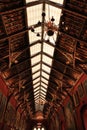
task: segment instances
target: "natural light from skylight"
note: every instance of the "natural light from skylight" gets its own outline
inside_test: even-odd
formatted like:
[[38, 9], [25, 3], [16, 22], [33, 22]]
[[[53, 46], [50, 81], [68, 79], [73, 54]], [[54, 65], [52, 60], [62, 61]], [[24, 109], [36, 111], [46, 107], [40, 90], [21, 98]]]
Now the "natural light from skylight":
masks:
[[[43, 102], [45, 103], [46, 99], [46, 95], [49, 84], [50, 77], [52, 65], [53, 63], [53, 58], [55, 50], [55, 43], [57, 36], [59, 24], [61, 13], [61, 9], [58, 8], [51, 5], [47, 5], [49, 4], [45, 3], [45, 14], [44, 21], [42, 24], [43, 18], [42, 16], [43, 8], [43, 3], [38, 3], [41, 1], [33, 0], [26, 0], [27, 8], [26, 7], [27, 15], [27, 22], [29, 30], [28, 33], [29, 38], [30, 54], [31, 64], [32, 78], [33, 88], [35, 104], [35, 110], [38, 111], [38, 110], [43, 111], [44, 106], [45, 105], [40, 103]], [[52, 16], [55, 20], [54, 21], [54, 25], [56, 26], [56, 30], [55, 30], [53, 35], [51, 36], [50, 37], [47, 33], [47, 28], [46, 24], [47, 24], [49, 20], [51, 20]], [[55, 2], [57, 6], [57, 4], [61, 6], [63, 4], [63, 0], [49, 0], [49, 3]], [[40, 20], [41, 24], [39, 25], [38, 23]], [[33, 31], [31, 30], [32, 26], [34, 30]], [[38, 37], [37, 33], [41, 34]], [[43, 24], [44, 22], [44, 27], [43, 29]], [[46, 41], [46, 40], [50, 42], [49, 43], [47, 42]], [[35, 1], [37, 1], [37, 5], [36, 3]], [[31, 3], [33, 4], [30, 5], [30, 3]], [[29, 8], [28, 6], [29, 5]], [[44, 41], [46, 42], [43, 42]]]

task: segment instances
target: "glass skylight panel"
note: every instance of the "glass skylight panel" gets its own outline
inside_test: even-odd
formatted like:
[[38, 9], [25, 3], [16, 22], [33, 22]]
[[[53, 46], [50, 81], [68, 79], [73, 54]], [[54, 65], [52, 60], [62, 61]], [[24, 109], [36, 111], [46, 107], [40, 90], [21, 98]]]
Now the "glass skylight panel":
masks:
[[51, 66], [52, 66], [52, 58], [49, 57], [43, 54], [42, 57], [42, 61]]
[[40, 71], [32, 75], [33, 80], [34, 79], [40, 76]]
[[41, 76], [41, 81], [46, 82], [44, 83], [48, 84], [48, 81], [42, 77]]
[[47, 66], [43, 64], [42, 65], [42, 70], [44, 70], [49, 73], [51, 72], [51, 68], [50, 68]]
[[[36, 33], [33, 32], [32, 33], [30, 29], [28, 32], [29, 38], [30, 43], [29, 41], [30, 45], [31, 44], [36, 41], [39, 40], [41, 40], [41, 36], [37, 36]], [[36, 29], [35, 27], [35, 32], [41, 32], [41, 27], [37, 27]]]
[[26, 3], [28, 3], [36, 1], [37, 0], [26, 0]]
[[41, 88], [39, 87], [38, 87], [34, 89], [34, 92], [39, 90]]
[[44, 90], [42, 91], [47, 92], [47, 88], [46, 90], [45, 88], [41, 86], [41, 90]]
[[38, 55], [32, 58], [31, 59], [31, 64], [32, 66], [41, 61], [41, 55]]
[[44, 97], [40, 96], [40, 99], [43, 100], [44, 103], [46, 101]]
[[42, 76], [46, 78], [47, 79], [49, 79], [49, 75], [42, 71]]
[[[61, 14], [61, 9], [58, 8], [50, 5], [46, 4], [46, 19], [48, 22], [50, 18], [51, 20], [52, 16], [53, 16], [55, 20], [54, 22], [58, 27], [59, 23]], [[61, 1], [62, 1], [63, 0], [61, 0]]]
[[40, 64], [37, 64], [39, 65], [34, 65], [36, 66], [32, 67], [32, 73], [37, 72], [35, 71], [40, 70]]
[[36, 97], [34, 97], [35, 101], [38, 101], [40, 97], [39, 95]]
[[38, 4], [40, 5], [30, 6], [32, 7], [27, 7], [27, 14], [28, 26], [30, 26], [34, 25], [38, 23], [38, 21], [42, 21], [42, 16], [41, 18], [42, 10], [42, 4]]
[[38, 84], [33, 85], [33, 88], [35, 88], [40, 85], [40, 82], [36, 83]]
[[39, 91], [35, 91], [37, 92], [34, 92], [34, 96], [35, 95], [39, 94]]
[[36, 44], [30, 47], [30, 52], [31, 56], [32, 56], [38, 53], [39, 52], [41, 52], [41, 44], [39, 43]]
[[33, 84], [38, 83], [36, 82], [40, 81], [40, 77], [38, 78], [34, 80], [33, 79]]
[[34, 97], [35, 97], [39, 96], [39, 92], [36, 96], [34, 93]]
[[42, 82], [41, 81], [41, 85], [45, 88], [47, 89], [49, 87], [47, 85]]
[[40, 93], [44, 94], [45, 95], [47, 94], [45, 92], [41, 90]]
[[[43, 46], [43, 52], [44, 52], [53, 57], [54, 53], [54, 49], [56, 49], [54, 47], [46, 43], [44, 43]], [[49, 50], [49, 51], [48, 52], [48, 50]]]
[[46, 96], [44, 94], [40, 93], [40, 97], [41, 96], [45, 98]]
[[56, 3], [63, 4], [63, 1], [65, 0], [49, 0]]

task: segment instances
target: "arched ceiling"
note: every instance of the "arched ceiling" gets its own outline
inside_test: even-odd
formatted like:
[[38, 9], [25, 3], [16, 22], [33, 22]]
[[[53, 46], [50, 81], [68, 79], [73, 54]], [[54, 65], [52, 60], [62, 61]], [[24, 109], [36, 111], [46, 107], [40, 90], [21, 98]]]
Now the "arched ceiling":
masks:
[[[4, 79], [8, 87], [9, 91], [11, 91], [16, 100], [18, 104], [17, 109], [20, 107], [24, 111], [32, 118], [33, 118], [36, 112], [41, 111], [46, 119], [50, 112], [51, 108], [57, 108], [63, 106], [63, 102], [73, 88], [76, 83], [83, 73], [87, 73], [87, 0], [70, 0], [66, 1], [58, 0], [16, 0], [10, 1], [12, 0], [0, 0], [0, 73]], [[50, 28], [50, 22], [49, 22], [52, 18], [55, 19], [54, 23]], [[54, 30], [52, 36], [49, 36], [49, 29], [50, 31]]]

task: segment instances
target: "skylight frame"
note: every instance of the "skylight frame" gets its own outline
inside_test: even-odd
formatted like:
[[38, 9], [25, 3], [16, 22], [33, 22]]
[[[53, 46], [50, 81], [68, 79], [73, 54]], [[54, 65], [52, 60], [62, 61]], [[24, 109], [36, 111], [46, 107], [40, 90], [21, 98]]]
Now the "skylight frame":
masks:
[[[35, 53], [32, 48], [32, 54], [31, 51], [32, 46], [34, 46], [33, 43], [36, 41], [41, 40], [41, 37], [36, 39], [36, 37], [34, 42], [34, 38], [33, 41], [30, 37], [32, 37], [32, 33], [30, 30], [28, 31], [29, 37], [30, 51], [31, 61], [32, 78], [33, 79], [32, 83], [33, 81], [33, 86], [34, 92], [36, 88], [36, 93], [38, 93], [38, 97], [37, 96], [37, 95], [34, 96], [35, 101], [37, 97], [38, 101], [40, 97], [44, 99], [45, 101], [46, 94], [44, 98], [42, 94], [43, 93], [47, 92], [49, 82], [50, 74], [51, 72], [53, 59], [55, 47], [55, 44], [51, 39], [50, 42], [50, 43], [54, 43], [52, 45], [54, 45], [54, 47], [51, 46], [51, 45], [46, 43], [44, 41], [42, 48], [43, 46], [43, 50], [39, 50], [37, 49]], [[35, 6], [41, 7], [39, 6], [43, 4], [41, 2], [40, 5], [38, 0], [37, 5], [33, 5], [29, 7], [29, 10], [32, 6], [33, 10]], [[41, 67], [36, 70], [32, 69], [38, 64], [43, 64], [39, 66]], [[34, 21], [36, 22], [32, 24], [28, 24], [28, 28], [29, 27], [36, 24], [38, 22]], [[27, 1], [26, 4], [31, 2], [32, 4], [34, 1], [34, 4], [36, 0], [31, 1], [25, 0]], [[54, 7], [53, 5], [48, 5], [46, 1], [45, 5], [51, 7], [53, 7], [52, 9], [52, 11]], [[49, 0], [49, 4], [52, 2], [59, 3], [55, 1], [57, 0]], [[51, 63], [49, 64], [48, 65], [49, 61], [48, 59], [48, 62], [46, 62], [46, 59], [47, 61], [46, 57], [49, 57], [47, 58], [52, 60], [50, 60]], [[36, 63], [34, 58], [38, 56], [39, 55], [40, 57], [38, 61], [37, 59], [39, 58], [36, 58], [36, 62], [37, 61]], [[48, 49], [46, 51], [46, 44], [49, 49], [50, 47], [50, 50], [49, 52], [47, 51]], [[34, 77], [32, 76], [36, 74], [36, 76], [38, 72], [40, 72], [40, 76], [39, 75]], [[38, 110], [38, 108], [42, 109], [41, 108], [40, 104], [38, 107], [37, 105], [35, 108], [37, 107]], [[56, 7], [55, 7], [58, 11], [60, 9]], [[43, 20], [40, 20], [40, 17], [38, 18], [41, 22]], [[44, 58], [43, 59], [44, 56], [45, 55], [45, 59], [45, 60], [43, 60]], [[46, 68], [49, 68], [47, 72], [46, 69]], [[46, 18], [47, 16], [47, 10], [46, 12]], [[42, 80], [40, 78], [40, 77], [42, 78], [45, 80]], [[39, 43], [38, 42], [36, 43], [35, 44], [35, 45]], [[27, 6], [26, 11], [28, 8]], [[38, 10], [34, 9], [36, 10], [35, 12]], [[38, 27], [35, 28], [38, 29]], [[52, 50], [51, 50], [52, 48], [54, 49]], [[45, 48], [44, 46], [45, 44]], [[44, 54], [46, 54], [48, 55], [46, 55]], [[37, 79], [39, 79], [41, 80], [39, 80]], [[45, 92], [43, 91], [45, 90]], [[39, 94], [38, 92], [40, 92]], [[28, 18], [28, 15], [27, 16]], [[40, 30], [41, 32], [41, 29]], [[33, 35], [34, 37], [34, 34]], [[44, 40], [44, 37], [43, 38]], [[44, 66], [46, 67], [43, 67]]]

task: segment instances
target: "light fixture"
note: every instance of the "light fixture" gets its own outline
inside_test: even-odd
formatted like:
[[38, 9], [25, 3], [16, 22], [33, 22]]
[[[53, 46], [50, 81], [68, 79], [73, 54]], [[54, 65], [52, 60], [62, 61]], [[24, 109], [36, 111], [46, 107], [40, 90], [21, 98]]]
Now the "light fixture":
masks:
[[[55, 19], [52, 15], [51, 19], [50, 17], [48, 21], [46, 21], [45, 17], [46, 15], [44, 11], [42, 12], [42, 16], [44, 20], [44, 22], [42, 22], [38, 21], [37, 26], [44, 26], [44, 31], [45, 35], [47, 35], [49, 37], [53, 36], [55, 32], [56, 34], [58, 30], [58, 25], [55, 24]], [[37, 32], [35, 31], [35, 27], [33, 26], [29, 29], [31, 29], [31, 32], [35, 33], [37, 37], [38, 35], [38, 37], [41, 36], [41, 32]]]

